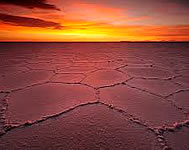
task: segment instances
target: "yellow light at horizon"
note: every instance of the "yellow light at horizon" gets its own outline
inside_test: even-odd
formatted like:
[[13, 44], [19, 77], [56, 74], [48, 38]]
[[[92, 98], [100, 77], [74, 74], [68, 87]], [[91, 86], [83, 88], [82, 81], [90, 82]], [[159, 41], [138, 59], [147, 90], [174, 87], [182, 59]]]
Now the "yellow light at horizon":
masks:
[[[7, 41], [5, 40], [12, 41], [66, 41], [159, 41], [163, 40], [168, 41], [166, 40], [188, 41], [189, 39], [189, 38], [187, 34], [188, 32], [189, 26], [133, 26], [125, 26], [105, 25], [101, 25], [92, 27], [90, 26], [83, 26], [82, 22], [79, 26], [78, 24], [73, 27], [73, 25], [61, 30], [56, 29], [40, 28], [33, 28], [17, 26], [6, 25], [0, 25], [0, 40], [3, 41]], [[177, 34], [179, 35], [174, 35]]]

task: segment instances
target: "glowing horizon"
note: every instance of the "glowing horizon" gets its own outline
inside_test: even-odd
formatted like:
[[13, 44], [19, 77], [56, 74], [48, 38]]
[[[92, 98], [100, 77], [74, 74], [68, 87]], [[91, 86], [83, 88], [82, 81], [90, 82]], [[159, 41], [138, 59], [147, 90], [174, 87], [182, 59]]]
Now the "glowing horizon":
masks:
[[122, 0], [112, 1], [114, 0], [106, 0], [102, 2], [99, 0], [93, 0], [93, 2], [86, 0], [66, 0], [63, 2], [60, 0], [36, 0], [35, 2], [31, 1], [31, 2], [24, 0], [3, 0], [0, 3], [0, 41], [58, 41], [62, 42], [67, 41], [189, 41], [189, 20], [187, 19], [189, 16], [189, 2], [185, 1], [171, 0], [160, 1], [150, 0], [152, 1], [146, 0], [142, 2], [138, 0], [129, 0], [126, 2]]

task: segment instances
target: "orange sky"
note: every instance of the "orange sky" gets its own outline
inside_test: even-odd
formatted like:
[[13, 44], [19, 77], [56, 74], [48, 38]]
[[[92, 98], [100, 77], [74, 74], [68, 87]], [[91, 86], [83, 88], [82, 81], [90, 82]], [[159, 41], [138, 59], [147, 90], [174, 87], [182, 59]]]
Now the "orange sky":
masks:
[[99, 0], [47, 0], [37, 0], [33, 1], [21, 0], [2, 0], [2, 3], [0, 0], [0, 41], [147, 41], [189, 41], [189, 15], [189, 2], [184, 0], [183, 1], [175, 0], [145, 0], [141, 2], [140, 0], [129, 0], [126, 2], [123, 0], [104, 0], [103, 2]]

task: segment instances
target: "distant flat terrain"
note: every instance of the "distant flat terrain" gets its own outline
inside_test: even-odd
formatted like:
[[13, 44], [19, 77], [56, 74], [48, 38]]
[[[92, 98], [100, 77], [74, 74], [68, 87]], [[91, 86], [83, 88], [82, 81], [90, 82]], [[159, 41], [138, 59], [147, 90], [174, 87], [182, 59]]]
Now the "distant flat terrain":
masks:
[[30, 149], [43, 150], [134, 150], [164, 150], [168, 149], [179, 150], [189, 150], [189, 43], [146, 43], [126, 43], [128, 42], [102, 43], [90, 43], [0, 43], [0, 149], [5, 150]]

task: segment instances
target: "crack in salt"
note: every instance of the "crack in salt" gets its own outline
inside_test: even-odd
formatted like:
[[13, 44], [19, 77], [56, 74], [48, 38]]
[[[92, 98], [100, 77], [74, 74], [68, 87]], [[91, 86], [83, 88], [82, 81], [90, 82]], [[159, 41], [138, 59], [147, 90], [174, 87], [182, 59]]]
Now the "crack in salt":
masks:
[[28, 126], [32, 126], [32, 125], [40, 123], [50, 119], [58, 117], [64, 114], [72, 111], [80, 107], [86, 106], [89, 105], [99, 104], [99, 101], [95, 101], [97, 102], [89, 102], [81, 104], [78, 105], [70, 108], [62, 112], [55, 114], [43, 117], [41, 119], [33, 121], [34, 122], [29, 121], [23, 124], [17, 125], [6, 125], [4, 128], [4, 132], [2, 133], [0, 133], [0, 137], [1, 137], [8, 133], [8, 132], [18, 128], [24, 128]]

